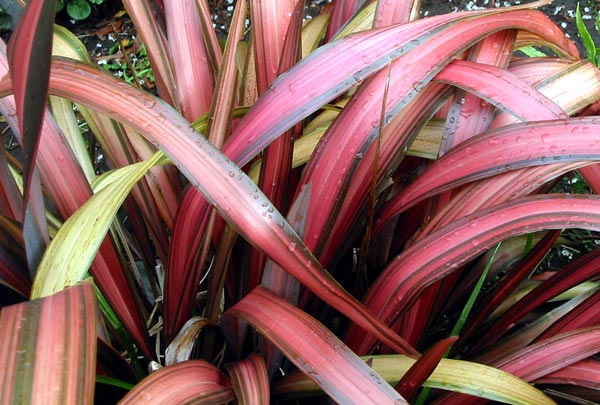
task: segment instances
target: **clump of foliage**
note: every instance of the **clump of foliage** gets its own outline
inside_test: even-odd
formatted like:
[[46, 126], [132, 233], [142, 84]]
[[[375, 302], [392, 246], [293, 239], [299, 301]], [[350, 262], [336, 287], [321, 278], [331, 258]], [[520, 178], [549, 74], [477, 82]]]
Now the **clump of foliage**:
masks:
[[8, 30], [11, 28], [12, 22], [11, 16], [1, 7], [0, 8], [0, 30]]
[[149, 58], [144, 44], [142, 43], [136, 53], [127, 48], [129, 47], [134, 48], [133, 51], [135, 51], [135, 42], [130, 40], [119, 41], [108, 50], [110, 55], [120, 56], [113, 59], [105, 60], [98, 65], [112, 72], [115, 76], [123, 78], [127, 83], [132, 84], [150, 89], [154, 87], [155, 80]]
[[[5, 401], [93, 402], [95, 392], [105, 401], [169, 403], [270, 403], [325, 395], [339, 403], [466, 403], [486, 401], [535, 404], [597, 400], [600, 383], [600, 329], [597, 318], [600, 250], [595, 249], [562, 268], [536, 272], [537, 265], [560, 240], [561, 229], [600, 230], [600, 118], [600, 73], [544, 14], [535, 10], [543, 1], [511, 8], [463, 12], [417, 20], [419, 1], [369, 2], [336, 0], [309, 22], [303, 23], [303, 0], [237, 1], [227, 42], [222, 49], [214, 32], [207, 2], [168, 1], [163, 10], [148, 0], [126, 0], [124, 4], [146, 46], [159, 97], [128, 84], [95, 65], [69, 32], [52, 24], [53, 1], [30, 0], [0, 62], [0, 111], [20, 140], [20, 158], [5, 151], [0, 156], [0, 276], [3, 291], [0, 318], [0, 397]], [[577, 170], [594, 193], [587, 195], [550, 193], [557, 181]], [[83, 118], [94, 135], [110, 170], [97, 174], [77, 120]], [[525, 57], [532, 48], [553, 51], [550, 56]]]
[[56, 11], [59, 12], [65, 9], [70, 18], [76, 20], [84, 20], [88, 18], [92, 13], [93, 8], [98, 5], [103, 4], [104, 0], [57, 0], [56, 3]]

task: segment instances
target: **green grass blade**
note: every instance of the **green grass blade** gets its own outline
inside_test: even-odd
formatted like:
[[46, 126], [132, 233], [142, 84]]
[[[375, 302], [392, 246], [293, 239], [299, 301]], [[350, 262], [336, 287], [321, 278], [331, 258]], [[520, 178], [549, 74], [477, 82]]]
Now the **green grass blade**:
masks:
[[468, 317], [479, 294], [489, 271], [493, 263], [496, 254], [498, 250], [502, 243], [498, 243], [496, 246], [492, 255], [485, 267], [476, 285], [470, 295], [468, 300], [459, 317], [453, 329], [452, 328], [451, 336], [459, 335]]

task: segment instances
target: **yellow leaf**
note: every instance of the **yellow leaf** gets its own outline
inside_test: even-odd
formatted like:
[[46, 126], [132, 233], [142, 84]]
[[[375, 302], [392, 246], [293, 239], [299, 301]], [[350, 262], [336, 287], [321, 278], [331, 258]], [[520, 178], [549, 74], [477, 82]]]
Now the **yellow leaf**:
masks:
[[65, 222], [46, 250], [36, 274], [32, 289], [32, 299], [48, 296], [62, 290], [68, 286], [73, 285], [83, 279], [119, 208], [133, 187], [146, 173], [153, 166], [164, 163], [166, 159], [162, 152], [157, 152], [147, 160], [115, 170], [100, 178], [96, 188], [98, 192]]
[[[455, 392], [467, 394], [499, 402], [515, 404], [530, 404], [549, 405], [555, 403], [541, 391], [525, 381], [499, 369], [476, 363], [461, 360], [443, 359], [425, 382], [424, 386], [443, 389]], [[361, 357], [372, 367], [374, 371], [391, 384], [396, 384], [414, 363], [414, 359], [401, 355], [378, 355]], [[305, 375], [301, 373], [292, 373], [287, 375], [275, 389], [275, 394], [283, 396], [316, 393], [319, 389], [317, 385]]]

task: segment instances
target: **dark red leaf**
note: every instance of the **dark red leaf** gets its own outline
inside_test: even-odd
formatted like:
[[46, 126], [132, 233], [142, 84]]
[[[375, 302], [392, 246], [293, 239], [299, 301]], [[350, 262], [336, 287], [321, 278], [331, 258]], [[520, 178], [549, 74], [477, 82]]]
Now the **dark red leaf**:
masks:
[[454, 336], [442, 340], [436, 343], [421, 356], [410, 368], [404, 375], [395, 387], [398, 392], [405, 398], [410, 398], [415, 394], [417, 390], [429, 377], [438, 365], [441, 359], [444, 358], [449, 349], [457, 340], [459, 336]]
[[27, 5], [11, 37], [8, 47], [8, 57], [14, 89], [17, 114], [19, 122], [19, 130], [22, 136], [23, 156], [23, 168], [26, 200], [28, 194], [27, 190], [31, 179], [33, 163], [37, 153], [38, 139], [46, 106], [49, 73], [55, 9], [55, 0], [30, 0]]
[[[490, 345], [525, 315], [537, 308], [553, 297], [584, 281], [595, 279], [600, 273], [600, 250], [597, 249], [590, 252], [564, 268], [540, 284], [536, 288], [521, 299], [499, 318], [486, 332], [479, 341]], [[476, 346], [481, 348], [481, 344]]]

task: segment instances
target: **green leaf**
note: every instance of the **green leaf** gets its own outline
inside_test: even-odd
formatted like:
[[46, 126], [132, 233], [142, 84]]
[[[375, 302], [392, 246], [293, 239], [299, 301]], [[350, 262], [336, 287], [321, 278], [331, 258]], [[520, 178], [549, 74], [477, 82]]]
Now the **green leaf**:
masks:
[[580, 10], [579, 4], [578, 2], [576, 9], [576, 26], [579, 34], [586, 49], [587, 53], [587, 58], [591, 61], [596, 64], [596, 47], [592, 38], [588, 30], [583, 21]]
[[103, 384], [110, 385], [128, 390], [131, 390], [134, 386], [135, 385], [118, 379], [106, 376], [99, 375], [97, 376], [96, 377], [96, 382], [99, 383]]
[[543, 57], [547, 56], [546, 54], [536, 49], [535, 47], [531, 46], [525, 46], [527, 47], [520, 48], [519, 51], [523, 52], [526, 56], [531, 57]]
[[0, 14], [0, 29], [4, 30], [8, 30], [10, 29], [12, 24], [12, 20], [10, 16], [5, 14]]
[[493, 263], [496, 254], [501, 244], [500, 242], [494, 250], [491, 257], [485, 267], [476, 285], [470, 295], [467, 302], [464, 307], [458, 319], [451, 332], [451, 336], [458, 336], [460, 333], [468, 317], [479, 294], [489, 271]]
[[91, 8], [89, 4], [86, 0], [71, 0], [67, 5], [66, 9], [70, 17], [76, 20], [82, 20], [87, 18], [91, 13]]

